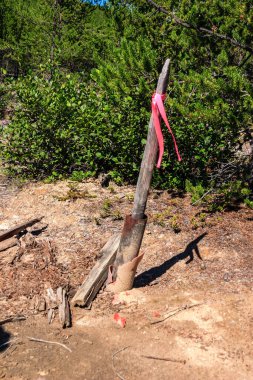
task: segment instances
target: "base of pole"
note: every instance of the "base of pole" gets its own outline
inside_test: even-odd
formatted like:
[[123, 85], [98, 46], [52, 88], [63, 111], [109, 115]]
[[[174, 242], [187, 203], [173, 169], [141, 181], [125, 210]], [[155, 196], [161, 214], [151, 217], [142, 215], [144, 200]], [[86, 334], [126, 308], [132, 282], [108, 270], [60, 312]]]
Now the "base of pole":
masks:
[[140, 255], [139, 252], [141, 245], [147, 221], [147, 216], [141, 219], [136, 219], [131, 216], [133, 215], [127, 215], [125, 219], [120, 242], [115, 262], [112, 269], [111, 283], [107, 285], [107, 290], [115, 292], [115, 293], [123, 291], [132, 289], [132, 288], [137, 267], [143, 256], [143, 254]]

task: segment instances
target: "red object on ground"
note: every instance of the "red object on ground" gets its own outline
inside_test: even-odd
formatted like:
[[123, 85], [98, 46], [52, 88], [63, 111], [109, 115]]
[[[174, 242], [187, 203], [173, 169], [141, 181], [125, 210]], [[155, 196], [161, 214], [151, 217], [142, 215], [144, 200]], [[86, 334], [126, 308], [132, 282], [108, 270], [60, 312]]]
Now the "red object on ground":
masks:
[[126, 323], [126, 318], [120, 316], [119, 313], [115, 313], [113, 317], [114, 321], [118, 324], [123, 328], [125, 327]]

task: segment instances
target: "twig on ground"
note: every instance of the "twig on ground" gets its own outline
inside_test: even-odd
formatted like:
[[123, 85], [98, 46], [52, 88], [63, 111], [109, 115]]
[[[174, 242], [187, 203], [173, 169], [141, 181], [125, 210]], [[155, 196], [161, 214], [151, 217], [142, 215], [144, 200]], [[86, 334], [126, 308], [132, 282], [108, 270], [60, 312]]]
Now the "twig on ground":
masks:
[[83, 339], [82, 342], [83, 343], [89, 343], [87, 344], [93, 345], [93, 342], [87, 339]]
[[[11, 354], [16, 350], [17, 346], [14, 346], [14, 348], [12, 343], [1, 355], [1, 357], [5, 358], [7, 355], [8, 352], [9, 356]], [[13, 348], [11, 352], [10, 349], [12, 348]]]
[[210, 189], [204, 193], [201, 197], [191, 204], [194, 205], [198, 203], [210, 193], [215, 189], [212, 188]]
[[203, 305], [203, 303], [199, 303], [197, 304], [189, 305], [185, 305], [182, 307], [175, 310], [170, 311], [169, 313], [164, 315], [164, 317], [158, 320], [152, 321], [151, 324], [156, 324], [164, 321], [175, 315], [184, 310], [190, 309], [197, 306]]
[[16, 341], [20, 339], [19, 338], [16, 338], [9, 340], [5, 342], [0, 345], [0, 348], [5, 346], [11, 344]]
[[114, 359], [117, 354], [125, 350], [131, 346], [127, 346], [125, 347], [124, 347], [117, 351], [112, 355], [112, 365], [114, 373], [120, 378], [118, 379], [125, 380], [116, 370], [114, 362]]
[[19, 321], [26, 320], [26, 317], [23, 315], [18, 315], [16, 316], [11, 316], [5, 319], [0, 321], [0, 325], [2, 325], [6, 323]]
[[152, 356], [141, 355], [141, 357], [149, 359], [159, 360], [162, 361], [166, 361], [179, 363], [186, 364], [186, 360], [180, 360], [168, 358], [164, 358]]
[[43, 343], [52, 344], [58, 345], [64, 348], [70, 352], [72, 352], [72, 351], [69, 347], [68, 348], [65, 344], [53, 341], [49, 341], [42, 339], [35, 338], [31, 337], [26, 337], [31, 341]]

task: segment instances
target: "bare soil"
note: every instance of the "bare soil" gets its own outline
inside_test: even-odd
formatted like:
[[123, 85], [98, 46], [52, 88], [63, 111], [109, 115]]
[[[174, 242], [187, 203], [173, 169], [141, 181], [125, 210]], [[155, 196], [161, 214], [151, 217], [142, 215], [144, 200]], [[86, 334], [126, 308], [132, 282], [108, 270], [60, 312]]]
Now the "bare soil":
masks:
[[[101, 249], [111, 235], [121, 231], [123, 223], [122, 217], [131, 212], [134, 191], [133, 187], [118, 187], [112, 183], [108, 188], [102, 188], [98, 180], [79, 184], [64, 182], [52, 184], [32, 183], [18, 187], [0, 177], [0, 232], [31, 218], [44, 215], [44, 219], [19, 238], [19, 246], [0, 252], [0, 378], [17, 380], [122, 379], [126, 380], [143, 379], [253, 379], [253, 270], [252, 266], [253, 246], [252, 222], [253, 211], [241, 206], [236, 210], [212, 214], [199, 207], [191, 205], [189, 196], [177, 197], [167, 192], [151, 191], [147, 208], [148, 222], [142, 246], [144, 257], [138, 269], [134, 289], [124, 296], [131, 301], [120, 304], [113, 302], [113, 295], [102, 291], [93, 303], [91, 310], [72, 307], [72, 328], [62, 329], [56, 315], [52, 324], [48, 324], [44, 301], [45, 289], [65, 286], [68, 290], [70, 298], [94, 265]], [[126, 325], [123, 329], [113, 319], [115, 312], [126, 318]], [[1, 323], [6, 317], [15, 315], [24, 315], [26, 320]], [[30, 341], [29, 337], [65, 344], [65, 347], [56, 344]]]

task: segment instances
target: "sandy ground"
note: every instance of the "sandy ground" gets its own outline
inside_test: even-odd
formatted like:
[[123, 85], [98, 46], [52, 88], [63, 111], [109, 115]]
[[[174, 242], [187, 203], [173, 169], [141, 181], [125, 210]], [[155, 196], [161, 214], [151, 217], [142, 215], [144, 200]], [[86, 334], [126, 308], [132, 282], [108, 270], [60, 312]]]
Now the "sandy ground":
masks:
[[[25, 185], [21, 188], [7, 183], [3, 177], [0, 181], [0, 232], [26, 220], [43, 214], [44, 218], [38, 225], [28, 228], [28, 234], [19, 237], [20, 247], [15, 247], [0, 253], [1, 278], [0, 285], [0, 379], [47, 380], [62, 379], [121, 379], [126, 380], [143, 379], [253, 379], [253, 271], [252, 267], [253, 245], [252, 223], [253, 211], [242, 206], [234, 211], [212, 214], [201, 208], [190, 206], [190, 197], [179, 198], [165, 192], [151, 192], [147, 208], [148, 222], [142, 246], [144, 257], [139, 267], [133, 290], [125, 296], [126, 303], [114, 304], [112, 295], [101, 291], [90, 310], [72, 307], [72, 328], [62, 329], [56, 316], [52, 324], [47, 323], [47, 311], [38, 306], [48, 287], [65, 286], [69, 292], [70, 298], [92, 268], [102, 247], [111, 235], [121, 231], [124, 215], [131, 212], [134, 191], [134, 187], [118, 187], [112, 183], [108, 188], [102, 188], [97, 180], [79, 184], [63, 182], [52, 184], [37, 183]], [[126, 325], [123, 329], [112, 319], [116, 312], [126, 319]], [[10, 315], [23, 315], [27, 319], [17, 322], [1, 322]], [[56, 344], [30, 341], [28, 336], [64, 344], [64, 347]]]

